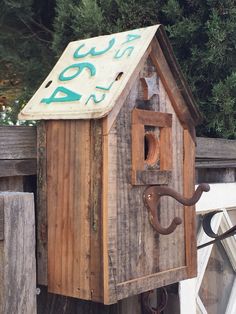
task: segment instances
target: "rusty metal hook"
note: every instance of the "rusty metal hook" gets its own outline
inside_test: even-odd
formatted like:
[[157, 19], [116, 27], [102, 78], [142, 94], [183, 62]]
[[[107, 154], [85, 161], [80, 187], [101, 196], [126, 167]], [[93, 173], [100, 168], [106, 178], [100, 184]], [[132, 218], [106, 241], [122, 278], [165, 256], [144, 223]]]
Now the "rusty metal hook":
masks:
[[219, 213], [223, 211], [222, 210], [218, 210], [205, 214], [203, 217], [202, 224], [204, 232], [210, 237], [215, 239], [198, 246], [197, 249], [200, 249], [212, 244], [213, 244], [218, 241], [220, 241], [236, 234], [236, 226], [234, 226], [225, 232], [219, 235], [213, 231], [212, 227], [211, 226], [211, 221], [214, 215]]
[[158, 186], [151, 186], [146, 189], [143, 196], [146, 205], [148, 209], [150, 222], [156, 231], [161, 234], [167, 235], [171, 233], [182, 223], [182, 219], [179, 217], [174, 217], [174, 218], [170, 225], [166, 228], [161, 225], [158, 219], [157, 211], [157, 207], [160, 201], [161, 196], [170, 196], [177, 200], [180, 203], [186, 206], [191, 206], [197, 203], [201, 196], [204, 191], [207, 192], [210, 190], [210, 186], [204, 183], [199, 185], [197, 189], [191, 198], [186, 198], [177, 192], [172, 189], [168, 187]]
[[160, 300], [156, 300], [159, 301], [156, 308], [153, 308], [150, 303], [150, 297], [154, 290], [152, 290], [145, 292], [141, 294], [142, 312], [144, 314], [158, 314], [162, 312], [165, 308], [167, 305], [168, 299], [168, 295], [167, 290], [163, 287], [161, 287], [161, 293]]

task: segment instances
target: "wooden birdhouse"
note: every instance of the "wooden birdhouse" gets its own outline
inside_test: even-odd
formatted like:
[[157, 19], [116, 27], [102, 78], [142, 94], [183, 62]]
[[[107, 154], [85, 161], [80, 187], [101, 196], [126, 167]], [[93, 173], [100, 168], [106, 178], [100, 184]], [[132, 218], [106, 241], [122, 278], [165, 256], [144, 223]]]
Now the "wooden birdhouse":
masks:
[[45, 171], [48, 235], [48, 287], [50, 292], [110, 304], [129, 296], [195, 276], [196, 272], [196, 249], [194, 204], [199, 195], [194, 194], [195, 128], [201, 117], [188, 86], [182, 75], [162, 26], [157, 25], [144, 28], [72, 42], [67, 47], [55, 66], [41, 86], [20, 114], [20, 119], [29, 120], [46, 120], [46, 156]]

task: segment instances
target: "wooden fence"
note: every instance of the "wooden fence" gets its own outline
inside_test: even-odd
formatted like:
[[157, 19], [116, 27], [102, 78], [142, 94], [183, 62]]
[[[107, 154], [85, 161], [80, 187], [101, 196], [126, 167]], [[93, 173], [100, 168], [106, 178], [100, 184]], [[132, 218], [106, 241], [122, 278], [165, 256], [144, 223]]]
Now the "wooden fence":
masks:
[[[0, 303], [5, 305], [5, 310], [0, 306], [0, 314], [13, 313], [35, 314], [36, 310], [38, 314], [78, 314], [82, 313], [99, 314], [141, 314], [141, 307], [140, 296], [135, 296], [121, 301], [117, 304], [108, 306], [61, 296], [48, 293], [46, 286], [36, 286], [41, 289], [37, 297], [37, 311], [36, 309], [35, 297], [36, 293], [34, 286], [35, 275], [34, 254], [34, 218], [33, 212], [34, 208], [32, 201], [32, 193], [37, 199], [36, 188], [37, 156], [37, 136], [35, 127], [16, 127], [0, 126], [0, 191], [28, 192], [27, 194], [21, 193], [0, 194], [0, 299]], [[236, 141], [217, 139], [197, 138], [197, 145], [196, 163], [197, 173], [197, 183], [206, 182], [234, 182], [236, 177]], [[17, 280], [18, 286], [8, 279], [4, 270], [3, 256], [10, 256], [5, 252], [13, 252], [10, 247], [7, 247], [6, 231], [3, 227], [3, 221], [11, 226], [15, 226], [14, 222], [18, 221], [18, 226], [9, 233], [13, 236], [10, 244], [20, 238], [28, 249], [28, 259], [21, 262], [19, 254], [27, 254], [19, 250], [18, 255], [12, 261], [13, 265], [11, 266], [14, 271], [20, 270], [20, 274], [26, 274], [30, 283], [25, 283], [26, 276], [23, 280]], [[46, 223], [36, 207], [36, 229], [38, 273], [41, 277], [44, 270], [42, 268], [44, 256], [42, 248], [46, 243]], [[16, 307], [17, 302], [10, 301], [13, 308], [9, 311], [6, 306], [8, 306], [3, 291], [8, 294], [15, 293], [16, 298], [19, 294], [19, 291], [27, 291], [31, 298], [32, 302], [21, 297], [21, 303], [17, 300], [20, 305], [28, 304], [28, 309], [22, 307], [23, 311]], [[178, 301], [178, 291], [175, 285], [169, 288], [170, 296], [169, 313], [173, 313], [172, 305], [176, 307]], [[25, 219], [24, 221], [31, 226], [26, 238], [21, 234], [22, 230], [21, 221], [18, 216], [23, 207], [28, 209], [20, 215]], [[15, 212], [9, 212], [10, 205], [7, 208], [7, 202], [14, 202]], [[32, 266], [27, 269], [27, 265], [20, 269], [19, 264], [26, 262]], [[10, 288], [2, 285], [8, 281], [14, 291], [6, 290]], [[1, 202], [5, 197], [9, 201], [4, 201], [5, 207], [1, 204]], [[11, 218], [7, 222], [5, 217], [9, 217], [10, 214]], [[39, 146], [38, 157], [40, 154], [40, 144]], [[8, 272], [10, 276], [13, 272]], [[38, 137], [39, 141], [43, 140]]]

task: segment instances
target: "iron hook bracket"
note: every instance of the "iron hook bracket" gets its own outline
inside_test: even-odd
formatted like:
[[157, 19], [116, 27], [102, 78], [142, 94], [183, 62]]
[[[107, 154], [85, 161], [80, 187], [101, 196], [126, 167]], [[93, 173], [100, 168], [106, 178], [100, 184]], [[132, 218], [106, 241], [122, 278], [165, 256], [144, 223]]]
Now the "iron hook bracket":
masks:
[[174, 217], [170, 225], [166, 228], [161, 225], [158, 218], [157, 207], [159, 204], [161, 196], [168, 196], [172, 197], [180, 203], [185, 206], [191, 206], [195, 205], [200, 198], [203, 192], [209, 192], [210, 188], [209, 184], [202, 183], [198, 187], [191, 198], [186, 198], [171, 188], [167, 187], [159, 186], [149, 186], [144, 192], [143, 196], [144, 202], [148, 210], [150, 223], [157, 232], [164, 235], [167, 235], [171, 233], [182, 223], [182, 219], [179, 217]]

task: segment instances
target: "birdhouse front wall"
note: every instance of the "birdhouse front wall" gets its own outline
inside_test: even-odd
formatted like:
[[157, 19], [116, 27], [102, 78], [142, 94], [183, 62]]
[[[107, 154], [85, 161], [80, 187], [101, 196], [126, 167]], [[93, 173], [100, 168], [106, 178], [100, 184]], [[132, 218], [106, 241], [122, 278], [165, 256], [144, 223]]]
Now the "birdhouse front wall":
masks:
[[[132, 162], [135, 158], [132, 154], [139, 154], [144, 162], [143, 170], [148, 177], [148, 171], [152, 172], [160, 170], [160, 164], [157, 159], [156, 164], [150, 165], [145, 162], [145, 153], [132, 147], [132, 114], [134, 110], [147, 110], [154, 113], [158, 112], [172, 115], [171, 138], [171, 150], [164, 156], [171, 165], [171, 176], [167, 175], [168, 181], [164, 183], [181, 194], [185, 193], [186, 184], [190, 186], [190, 190], [193, 191], [193, 178], [187, 178], [188, 182], [184, 182], [184, 158], [194, 158], [189, 155], [184, 156], [185, 149], [184, 145], [186, 134], [190, 134], [183, 127], [178, 118], [167, 93], [160, 79], [155, 66], [149, 58], [141, 72], [123, 106], [109, 134], [104, 137], [104, 153], [107, 157], [104, 163], [105, 172], [104, 183], [106, 182], [104, 190], [104, 206], [103, 210], [106, 214], [103, 223], [105, 228], [104, 233], [105, 249], [108, 253], [104, 252], [104, 274], [108, 281], [104, 289], [105, 299], [111, 302], [161, 286], [181, 280], [188, 276], [186, 249], [186, 224], [181, 224], [171, 235], [160, 235], [153, 228], [150, 223], [147, 209], [143, 201], [143, 193], [150, 183], [134, 185], [131, 178], [132, 170]], [[158, 215], [161, 224], [167, 227], [176, 216], [187, 222], [183, 206], [170, 197], [162, 197]], [[144, 100], [144, 89], [142, 83], [142, 78], [148, 78], [156, 83], [156, 88], [149, 100]], [[160, 138], [160, 128], [146, 125], [144, 120], [145, 133], [153, 132], [156, 136]], [[195, 161], [191, 160], [190, 164]]]

